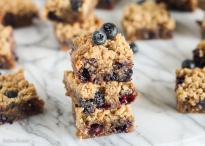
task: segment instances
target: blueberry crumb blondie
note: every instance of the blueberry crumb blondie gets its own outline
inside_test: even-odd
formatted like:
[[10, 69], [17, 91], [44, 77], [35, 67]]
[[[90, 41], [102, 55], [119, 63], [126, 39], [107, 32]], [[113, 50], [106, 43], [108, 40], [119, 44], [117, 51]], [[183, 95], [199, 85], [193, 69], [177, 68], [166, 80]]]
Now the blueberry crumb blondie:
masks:
[[100, 136], [104, 136], [116, 133], [125, 133], [132, 132], [134, 129], [134, 117], [129, 106], [125, 105], [117, 109], [110, 110], [106, 110], [98, 109], [93, 113], [88, 116], [83, 112], [83, 108], [77, 107], [73, 104], [73, 113], [76, 124], [77, 130], [77, 136], [82, 139], [89, 138], [91, 138]]
[[132, 59], [133, 53], [129, 45], [123, 36], [119, 33], [117, 31], [115, 26], [109, 26], [109, 23], [101, 27], [110, 27], [114, 30], [107, 32], [112, 34], [106, 36], [102, 31], [97, 31], [92, 34], [81, 35], [74, 40], [74, 45], [73, 49], [71, 53], [71, 58], [72, 64], [74, 71], [78, 78], [82, 82], [95, 82], [95, 83], [103, 81], [118, 81], [123, 82], [130, 81], [133, 71], [132, 69], [133, 65]]
[[97, 17], [92, 15], [86, 20], [88, 21], [83, 22], [65, 23], [56, 22], [54, 25], [54, 30], [57, 38], [60, 44], [61, 48], [61, 50], [65, 50], [65, 51], [70, 49], [71, 47], [72, 49], [72, 40], [78, 36], [85, 33], [91, 33], [100, 28], [102, 24], [102, 21], [98, 18]]
[[198, 0], [157, 0], [158, 2], [162, 2], [166, 4], [168, 8], [180, 11], [194, 11], [198, 6]]
[[17, 58], [14, 51], [15, 47], [15, 43], [13, 35], [13, 30], [10, 26], [6, 26], [0, 25], [0, 69], [10, 69], [14, 67], [15, 66], [15, 62]]
[[70, 22], [68, 23], [75, 22], [81, 22], [85, 20], [91, 14], [92, 14], [97, 4], [97, 0], [47, 0], [45, 7], [45, 14], [47, 18], [53, 21], [62, 22]]
[[179, 112], [186, 113], [204, 113], [205, 111], [205, 94], [204, 90], [205, 86], [205, 68], [197, 68], [191, 69], [185, 68], [183, 69], [177, 69], [176, 74], [176, 91], [177, 109]]
[[154, 2], [148, 1], [141, 4], [135, 3], [131, 4], [125, 8], [122, 23], [123, 30], [125, 34], [127, 40], [132, 41], [134, 41], [138, 39], [160, 39], [158, 38], [167, 39], [172, 38], [172, 34], [175, 28], [175, 22], [173, 18], [171, 17], [164, 4], [160, 3], [158, 4]]
[[38, 114], [43, 112], [43, 110], [44, 102], [38, 98], [34, 85], [25, 80], [23, 70], [21, 70], [16, 73], [12, 74], [0, 75], [0, 124], [11, 123], [15, 122], [14, 121], [26, 118], [30, 116]]
[[134, 101], [137, 95], [137, 91], [132, 82], [118, 82], [114, 81], [106, 82], [102, 82], [101, 84], [85, 83], [80, 83], [76, 80], [75, 75], [72, 71], [65, 71], [64, 76], [64, 81], [65, 87], [67, 91], [67, 96], [71, 96], [73, 101], [78, 107], [82, 107], [84, 109], [83, 112], [89, 114], [95, 111], [95, 109], [113, 109], [118, 108], [123, 105], [125, 104], [129, 104]]
[[30, 25], [33, 23], [33, 19], [38, 17], [38, 11], [37, 6], [31, 1], [33, 0], [0, 0], [0, 23], [2, 23], [4, 25], [9, 25], [13, 27], [21, 27]]

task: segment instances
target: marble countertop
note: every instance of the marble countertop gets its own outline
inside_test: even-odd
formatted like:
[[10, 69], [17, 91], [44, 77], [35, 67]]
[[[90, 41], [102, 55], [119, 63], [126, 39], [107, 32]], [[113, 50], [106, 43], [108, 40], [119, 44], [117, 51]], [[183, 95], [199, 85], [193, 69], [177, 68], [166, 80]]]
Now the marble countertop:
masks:
[[[202, 146], [205, 142], [205, 115], [201, 114], [181, 114], [176, 112], [175, 107], [175, 68], [180, 67], [183, 60], [192, 56], [192, 51], [200, 40], [200, 30], [195, 21], [203, 18], [203, 11], [198, 10], [193, 13], [172, 13], [173, 17], [177, 20], [177, 28], [173, 39], [169, 40], [137, 41], [140, 48], [139, 54], [134, 55], [134, 71], [133, 80], [139, 90], [140, 95], [136, 102], [132, 106], [136, 119], [137, 128], [133, 133], [127, 134], [121, 134], [98, 138], [85, 140], [79, 140], [75, 135], [75, 128], [71, 112], [71, 102], [69, 98], [65, 96], [65, 90], [62, 82], [64, 70], [72, 70], [71, 66], [70, 57], [68, 52], [61, 52], [53, 34], [51, 24], [40, 21], [36, 22], [34, 26], [15, 30], [15, 36], [17, 43], [17, 53], [19, 60], [17, 68], [24, 67], [27, 79], [36, 85], [39, 94], [46, 102], [44, 114], [32, 117], [28, 119], [17, 122], [11, 125], [6, 125], [0, 126], [0, 146], [89, 146], [93, 145], [98, 146], [165, 146]], [[113, 22], [120, 26], [120, 21], [122, 13], [122, 7], [132, 0], [128, 0], [121, 2], [115, 10], [109, 11], [97, 10], [96, 14], [105, 21]], [[45, 0], [35, 0], [41, 8]]]

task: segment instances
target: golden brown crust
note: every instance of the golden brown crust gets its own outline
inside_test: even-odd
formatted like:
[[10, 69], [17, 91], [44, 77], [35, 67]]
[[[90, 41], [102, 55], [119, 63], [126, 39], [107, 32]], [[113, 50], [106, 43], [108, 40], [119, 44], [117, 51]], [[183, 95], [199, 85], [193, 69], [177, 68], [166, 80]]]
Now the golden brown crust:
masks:
[[[148, 1], [150, 2], [145, 2], [142, 4], [134, 4], [136, 3], [131, 4], [125, 8], [122, 23], [123, 29], [125, 33], [126, 37], [129, 41], [133, 41], [136, 39], [151, 39], [159, 37], [166, 38], [167, 36], [167, 38], [171, 37], [171, 33], [175, 28], [175, 21], [171, 17], [164, 4], [158, 4]], [[150, 33], [154, 34], [150, 36], [149, 37]], [[144, 34], [147, 33], [149, 34]]]
[[190, 69], [186, 68], [184, 69], [177, 69], [176, 72], [177, 80], [181, 80], [180, 81], [176, 86], [176, 91], [177, 105], [177, 109], [181, 112], [199, 112], [203, 110], [205, 111], [202, 107], [202, 105], [205, 99], [205, 94], [204, 90], [205, 86], [205, 68], [198, 68]]
[[[71, 48], [72, 44], [72, 40], [78, 36], [87, 33], [91, 33], [100, 28], [102, 24], [102, 21], [98, 18], [95, 16], [90, 16], [88, 20], [84, 22], [75, 22], [70, 24], [66, 23], [56, 23], [54, 24], [55, 32], [56, 36], [62, 47], [63, 48]], [[61, 50], [65, 50], [67, 49], [63, 49]]]
[[4, 68], [9, 69], [14, 67], [15, 65], [15, 55], [14, 53], [15, 43], [13, 35], [13, 30], [12, 28], [8, 26], [9, 27], [5, 27], [1, 25], [0, 26], [0, 47], [1, 45], [0, 50], [0, 68]]
[[[82, 5], [77, 11], [72, 10], [71, 0], [47, 0], [45, 7], [44, 14], [45, 12], [46, 18], [47, 16], [49, 20], [50, 19], [54, 21], [69, 22], [81, 21], [81, 23], [85, 19], [91, 14], [92, 14], [94, 9], [97, 4], [97, 0], [82, 0]], [[52, 13], [53, 16], [54, 15], [55, 18], [54, 19], [48, 16]]]
[[0, 11], [0, 15], [4, 15], [6, 13], [10, 13], [18, 15], [26, 15], [32, 13], [36, 13], [37, 15], [38, 11], [37, 6], [30, 0], [1, 0], [0, 3], [0, 7], [1, 7]]

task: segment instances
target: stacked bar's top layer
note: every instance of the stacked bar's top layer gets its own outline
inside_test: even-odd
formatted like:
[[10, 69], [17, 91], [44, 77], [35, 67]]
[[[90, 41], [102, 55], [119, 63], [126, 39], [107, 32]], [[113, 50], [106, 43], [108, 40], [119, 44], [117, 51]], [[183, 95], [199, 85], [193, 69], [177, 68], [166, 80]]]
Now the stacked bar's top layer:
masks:
[[178, 69], [176, 72], [176, 89], [177, 105], [177, 109], [181, 112], [205, 112], [205, 91], [204, 93], [205, 85], [205, 68], [200, 69], [200, 68], [189, 69], [185, 68], [186, 69]]
[[110, 110], [106, 110], [98, 109], [93, 113], [89, 115], [88, 115], [83, 112], [83, 108], [77, 107], [76, 108], [73, 104], [73, 112], [76, 123], [76, 126], [78, 130], [77, 135], [81, 138], [88, 138], [92, 137], [99, 136], [107, 135], [115, 133], [120, 133], [125, 132], [125, 133], [133, 131], [134, 127], [134, 118], [132, 113], [130, 107], [125, 105], [118, 109]]
[[91, 14], [93, 13], [94, 9], [97, 4], [97, 0], [47, 0], [47, 2], [45, 8], [45, 13], [48, 18], [49, 19], [53, 21], [64, 22], [69, 22], [83, 21], [87, 21], [87, 17]]
[[173, 18], [172, 19], [164, 4], [160, 3], [160, 4], [153, 2], [148, 1], [141, 4], [139, 4], [135, 3], [131, 4], [125, 8], [122, 23], [123, 29], [125, 33], [126, 38], [130, 41], [133, 41], [137, 39], [147, 39], [164, 38], [168, 38], [172, 37], [172, 32], [175, 28], [175, 22]]
[[55, 26], [55, 33], [58, 40], [62, 46], [63, 47], [71, 48], [72, 46], [72, 39], [73, 39], [78, 36], [87, 33], [91, 33], [100, 28], [102, 24], [102, 21], [100, 19], [93, 15], [91, 15], [88, 19], [87, 17], [87, 21], [83, 22], [76, 22], [69, 24], [71, 23], [55, 23], [54, 28]]
[[15, 64], [15, 53], [14, 55], [15, 42], [13, 36], [13, 29], [10, 27], [5, 27], [1, 25], [0, 26], [0, 68], [5, 68], [7, 69], [12, 68]]
[[0, 124], [8, 123], [12, 123], [14, 121], [33, 115], [43, 112], [43, 110], [44, 102], [38, 98], [34, 85], [29, 83], [24, 77], [24, 73], [21, 69], [20, 71], [14, 74], [0, 75]]
[[199, 67], [204, 67], [205, 65], [205, 40], [202, 41], [198, 44], [196, 48], [193, 52], [193, 58], [196, 66]]
[[[15, 27], [17, 27], [21, 25], [23, 25], [23, 23], [31, 23], [33, 18], [38, 16], [38, 11], [37, 6], [31, 1], [33, 0], [0, 0], [0, 23], [4, 24], [5, 25], [11, 25]], [[23, 22], [16, 22], [18, 21], [25, 21]]]
[[74, 41], [74, 47], [72, 52], [71, 53], [71, 58], [72, 64], [74, 71], [78, 78], [80, 82], [90, 82], [113, 81], [121, 81], [123, 82], [130, 81], [133, 72], [132, 70], [133, 64], [132, 59], [133, 53], [129, 45], [123, 36], [119, 33], [112, 39], [107, 39], [105, 43], [101, 45], [98, 45], [94, 44], [92, 38], [92, 34], [81, 35], [81, 36], [76, 38]]
[[198, 0], [157, 0], [158, 2], [162, 2], [166, 3], [168, 8], [177, 10], [182, 11], [193, 11], [197, 8], [198, 4]]
[[67, 91], [67, 95], [71, 96], [73, 101], [77, 107], [82, 107], [83, 110], [84, 108], [83, 112], [89, 114], [94, 112], [96, 108], [107, 109], [119, 108], [120, 106], [124, 104], [128, 104], [134, 101], [137, 95], [137, 92], [132, 82], [118, 82], [114, 81], [106, 82], [101, 82], [101, 84], [85, 83], [80, 83], [77, 81], [75, 76], [73, 72], [66, 71], [64, 75], [64, 83], [66, 87]]

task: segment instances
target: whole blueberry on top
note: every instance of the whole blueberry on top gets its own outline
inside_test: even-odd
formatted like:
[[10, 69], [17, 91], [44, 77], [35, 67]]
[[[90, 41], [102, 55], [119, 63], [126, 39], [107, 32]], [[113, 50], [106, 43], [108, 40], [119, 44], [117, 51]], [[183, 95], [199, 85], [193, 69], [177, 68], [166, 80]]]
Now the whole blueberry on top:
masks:
[[92, 39], [94, 43], [94, 44], [99, 45], [100, 45], [104, 44], [107, 39], [106, 34], [102, 31], [95, 31], [93, 34]]
[[130, 48], [132, 49], [133, 53], [137, 53], [139, 50], [138, 46], [133, 42], [134, 43], [130, 43]]
[[71, 1], [71, 6], [72, 10], [76, 11], [80, 10], [79, 9], [82, 5], [82, 0], [71, 0], [70, 3]]
[[112, 39], [117, 35], [118, 31], [118, 30], [115, 24], [111, 23], [105, 23], [102, 27], [102, 31], [106, 34], [107, 38], [108, 39]]
[[195, 65], [194, 61], [190, 60], [191, 59], [187, 59], [183, 61], [182, 64], [182, 68], [191, 68], [191, 69], [195, 67]]
[[11, 90], [4, 93], [6, 94], [3, 94], [9, 98], [16, 98], [18, 96], [18, 92], [15, 90]]

